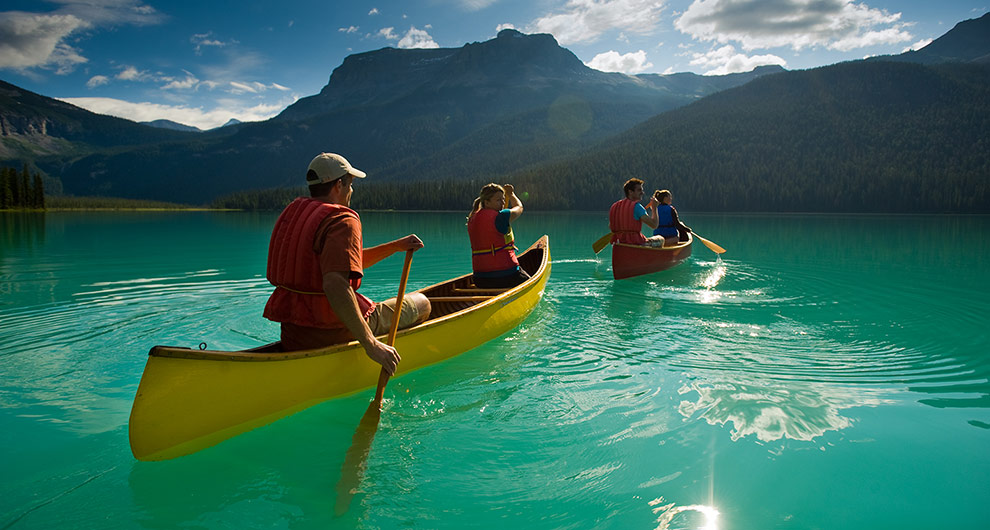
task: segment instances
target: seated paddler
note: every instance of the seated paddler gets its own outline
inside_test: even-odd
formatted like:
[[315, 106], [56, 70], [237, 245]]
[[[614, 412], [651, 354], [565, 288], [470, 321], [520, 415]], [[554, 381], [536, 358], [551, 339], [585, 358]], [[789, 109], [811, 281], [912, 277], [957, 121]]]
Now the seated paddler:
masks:
[[654, 230], [653, 235], [659, 237], [649, 238], [659, 240], [652, 246], [672, 246], [678, 244], [679, 242], [688, 240], [688, 234], [692, 230], [680, 221], [676, 210], [672, 204], [672, 193], [668, 190], [655, 190], [654, 195], [655, 200], [659, 203], [657, 207], [658, 226]]
[[523, 212], [523, 205], [514, 192], [514, 188], [510, 183], [502, 186], [491, 182], [483, 187], [478, 197], [474, 200], [472, 210], [467, 218], [467, 226], [472, 254], [473, 282], [477, 288], [509, 288], [520, 284], [530, 277], [519, 265], [514, 244], [514, 236], [510, 223], [518, 218]]
[[[276, 287], [264, 308], [264, 317], [281, 324], [282, 348], [287, 351], [316, 348], [357, 340], [371, 359], [380, 364], [391, 376], [401, 358], [396, 350], [375, 338], [389, 332], [395, 309], [395, 298], [376, 304], [359, 292], [364, 269], [397, 252], [423, 248], [423, 242], [413, 234], [369, 248], [363, 248], [361, 219], [350, 207], [354, 180], [366, 178], [366, 173], [355, 168], [341, 155], [323, 152], [311, 161], [306, 176], [310, 197], [299, 197], [287, 206], [275, 223], [269, 246], [267, 279]], [[430, 301], [420, 293], [409, 293], [404, 296], [398, 328], [406, 328], [426, 320], [431, 312]]]
[[644, 207], [641, 203], [644, 194], [643, 181], [637, 178], [631, 178], [624, 183], [623, 189], [625, 197], [617, 201], [610, 207], [609, 216], [609, 226], [612, 233], [611, 242], [638, 245], [647, 245], [650, 241], [642, 234], [642, 225], [645, 224], [654, 229], [658, 226], [657, 207], [658, 202], [655, 197], [651, 197], [649, 204]]

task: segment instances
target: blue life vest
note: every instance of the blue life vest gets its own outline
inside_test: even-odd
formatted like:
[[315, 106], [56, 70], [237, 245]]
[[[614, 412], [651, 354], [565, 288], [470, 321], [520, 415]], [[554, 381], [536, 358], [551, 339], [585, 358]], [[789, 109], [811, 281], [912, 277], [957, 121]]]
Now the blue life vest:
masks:
[[679, 235], [677, 228], [673, 220], [673, 208], [671, 205], [661, 204], [657, 206], [658, 221], [659, 223], [658, 227], [653, 231], [653, 235], [661, 235], [665, 237], [675, 237]]

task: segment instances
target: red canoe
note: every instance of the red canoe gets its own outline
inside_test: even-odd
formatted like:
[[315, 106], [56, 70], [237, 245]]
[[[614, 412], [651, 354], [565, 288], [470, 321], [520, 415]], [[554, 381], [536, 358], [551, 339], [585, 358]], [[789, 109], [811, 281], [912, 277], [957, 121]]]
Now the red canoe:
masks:
[[691, 247], [694, 237], [689, 233], [688, 240], [673, 246], [658, 248], [654, 247], [616, 243], [612, 245], [612, 263], [613, 275], [616, 280], [657, 272], [671, 268], [687, 259], [691, 254]]

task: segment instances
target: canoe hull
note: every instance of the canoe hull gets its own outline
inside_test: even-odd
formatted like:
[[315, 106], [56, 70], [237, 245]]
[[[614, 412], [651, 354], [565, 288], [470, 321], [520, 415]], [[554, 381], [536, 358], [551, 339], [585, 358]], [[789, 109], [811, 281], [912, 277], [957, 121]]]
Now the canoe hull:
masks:
[[[369, 359], [357, 341], [328, 348], [282, 353], [265, 351], [275, 345], [239, 352], [205, 351], [157, 346], [151, 350], [131, 412], [129, 430], [132, 453], [140, 460], [161, 460], [189, 454], [323, 401], [373, 387], [377, 384], [380, 366]], [[490, 299], [398, 333], [395, 346], [402, 356], [396, 377], [465, 352], [515, 328], [530, 314], [542, 297], [550, 270], [548, 239], [544, 235], [527, 253], [538, 247], [545, 255], [531, 280]], [[470, 274], [440, 285], [470, 283]], [[426, 293], [439, 286], [419, 290]]]
[[689, 240], [674, 246], [659, 248], [618, 243], [612, 245], [612, 268], [614, 279], [623, 279], [662, 271], [673, 267], [685, 261], [691, 254], [693, 238], [689, 233]]

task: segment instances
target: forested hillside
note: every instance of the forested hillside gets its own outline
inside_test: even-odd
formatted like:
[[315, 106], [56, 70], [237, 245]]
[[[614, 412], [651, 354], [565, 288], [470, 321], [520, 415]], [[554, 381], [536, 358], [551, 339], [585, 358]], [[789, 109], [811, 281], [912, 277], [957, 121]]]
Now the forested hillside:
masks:
[[649, 188], [670, 188], [680, 209], [716, 211], [969, 212], [990, 212], [990, 68], [963, 64], [928, 66], [902, 63], [856, 62], [766, 77], [656, 117], [579, 158], [512, 176], [518, 188], [530, 192], [529, 206], [548, 209], [604, 209], [621, 194], [621, 182], [633, 176], [645, 179]]
[[[650, 189], [670, 188], [681, 211], [872, 212], [932, 213], [937, 212], [990, 212], [990, 68], [971, 64], [924, 65], [886, 62], [856, 62], [765, 77], [656, 117], [576, 158], [519, 171], [528, 164], [523, 149], [518, 161], [505, 160], [504, 179], [526, 194], [527, 208], [605, 210], [621, 193], [621, 184], [629, 177], [643, 178]], [[359, 184], [353, 201], [356, 207], [383, 209], [465, 209], [486, 179], [455, 180], [449, 176], [399, 184], [370, 178]]]

